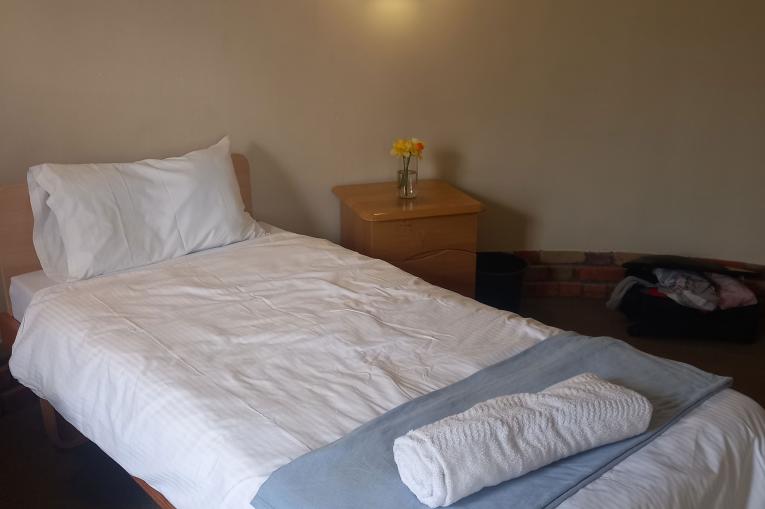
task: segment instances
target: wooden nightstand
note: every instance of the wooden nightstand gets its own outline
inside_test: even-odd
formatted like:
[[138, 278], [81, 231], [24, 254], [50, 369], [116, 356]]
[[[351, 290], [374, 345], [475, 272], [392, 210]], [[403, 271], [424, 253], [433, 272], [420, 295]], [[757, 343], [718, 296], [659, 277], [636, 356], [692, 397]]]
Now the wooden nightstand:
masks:
[[418, 183], [417, 199], [398, 199], [396, 182], [339, 186], [332, 189], [341, 202], [341, 245], [368, 256], [385, 260], [431, 283], [471, 297], [474, 295], [478, 213], [484, 208], [482, 204], [444, 181], [436, 180], [423, 180]]

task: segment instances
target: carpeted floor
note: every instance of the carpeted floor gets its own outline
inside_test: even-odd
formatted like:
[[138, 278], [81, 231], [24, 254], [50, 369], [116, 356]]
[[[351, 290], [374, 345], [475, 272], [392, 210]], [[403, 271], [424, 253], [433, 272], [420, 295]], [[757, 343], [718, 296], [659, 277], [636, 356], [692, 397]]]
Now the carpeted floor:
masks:
[[651, 337], [631, 338], [626, 333], [627, 322], [621, 313], [605, 309], [603, 301], [595, 300], [557, 298], [559, 299], [528, 299], [522, 310], [522, 314], [533, 317], [547, 324], [593, 336], [608, 336], [625, 340], [640, 350], [659, 356], [688, 363], [707, 371], [734, 378], [734, 388], [758, 401], [761, 405], [765, 406], [765, 323], [760, 328], [759, 338], [755, 343], [747, 344], [689, 338], [661, 338]]
[[[142, 509], [155, 507], [148, 497], [137, 487], [125, 472], [92, 444], [68, 451], [57, 451], [46, 441], [37, 405], [32, 405], [0, 418], [0, 508], [11, 509], [61, 508], [66, 509]], [[556, 326], [590, 335], [603, 335], [626, 339], [635, 346], [650, 353], [690, 363], [703, 369], [735, 378], [735, 388], [765, 405], [765, 339], [748, 345], [690, 339], [626, 338], [624, 321], [620, 314], [605, 310], [602, 301], [570, 299], [530, 299], [525, 302], [522, 314]]]

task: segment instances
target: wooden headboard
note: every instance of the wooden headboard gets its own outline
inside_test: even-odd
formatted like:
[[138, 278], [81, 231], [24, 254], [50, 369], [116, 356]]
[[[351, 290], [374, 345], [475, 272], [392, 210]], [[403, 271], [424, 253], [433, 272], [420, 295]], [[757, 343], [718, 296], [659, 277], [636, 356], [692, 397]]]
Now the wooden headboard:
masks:
[[[33, 222], [33, 216], [26, 182], [12, 185], [0, 186], [0, 278], [2, 282], [2, 301], [5, 310], [10, 312], [11, 308], [9, 293], [10, 278], [16, 275], [39, 270], [41, 266], [35, 251], [32, 238]], [[248, 212], [252, 213], [251, 194], [249, 164], [247, 158], [240, 154], [232, 154], [232, 160], [245, 208]]]

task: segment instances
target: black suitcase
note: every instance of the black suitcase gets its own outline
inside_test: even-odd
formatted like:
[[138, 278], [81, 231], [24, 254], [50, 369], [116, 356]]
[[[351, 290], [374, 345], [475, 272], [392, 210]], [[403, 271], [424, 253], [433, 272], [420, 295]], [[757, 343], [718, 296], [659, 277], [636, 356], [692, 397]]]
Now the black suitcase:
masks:
[[[652, 294], [649, 289], [636, 284], [625, 294], [620, 304], [619, 308], [631, 322], [628, 328], [628, 334], [635, 336], [668, 336], [695, 337], [742, 342], [754, 342], [757, 337], [760, 313], [759, 304], [723, 310], [707, 312], [683, 306], [669, 298]], [[652, 271], [656, 268], [666, 268], [704, 272], [714, 272], [731, 276], [752, 275], [751, 271], [731, 269], [714, 264], [696, 261], [685, 258], [669, 256], [642, 257], [624, 265], [627, 276], [635, 276], [651, 282], [657, 281]]]
[[635, 286], [626, 293], [619, 308], [629, 319], [628, 333], [633, 336], [667, 336], [696, 337], [743, 342], [752, 342], [756, 340], [760, 313], [758, 305], [706, 312], [683, 306], [666, 297], [658, 297], [648, 294], [643, 287]]

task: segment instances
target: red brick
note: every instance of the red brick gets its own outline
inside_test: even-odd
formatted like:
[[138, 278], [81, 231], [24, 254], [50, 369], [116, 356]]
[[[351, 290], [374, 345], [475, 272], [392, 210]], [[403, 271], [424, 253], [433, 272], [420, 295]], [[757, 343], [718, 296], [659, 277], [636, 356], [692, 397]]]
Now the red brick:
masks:
[[582, 292], [582, 284], [577, 282], [561, 282], [559, 285], [559, 295], [562, 297], [577, 297], [581, 296]]
[[569, 281], [573, 279], [575, 274], [574, 267], [568, 266], [562, 265], [564, 266], [550, 266], [550, 279], [556, 281]]
[[524, 285], [524, 291], [527, 296], [534, 297], [548, 297], [557, 296], [559, 293], [559, 283], [555, 282], [529, 282]]
[[540, 251], [524, 250], [519, 251], [512, 252], [517, 256], [524, 259], [529, 265], [536, 265], [540, 264]]
[[530, 265], [524, 273], [524, 279], [527, 281], [547, 281], [551, 279], [550, 274], [550, 270], [548, 266], [540, 265]]
[[587, 265], [608, 266], [614, 265], [614, 258], [613, 253], [609, 252], [586, 252], [585, 254], [586, 258], [585, 262]]
[[625, 272], [623, 268], [614, 266], [601, 267], [597, 266], [590, 266], [586, 267], [579, 267], [577, 270], [578, 279], [581, 281], [604, 282], [617, 282], [624, 278], [624, 274]]
[[586, 283], [581, 285], [581, 293], [583, 297], [589, 298], [602, 299], [606, 299], [610, 294], [610, 285], [605, 284], [591, 283]]
[[541, 262], [545, 264], [552, 264], [556, 265], [558, 264], [565, 265], [585, 263], [586, 258], [585, 253], [580, 251], [541, 251]]

